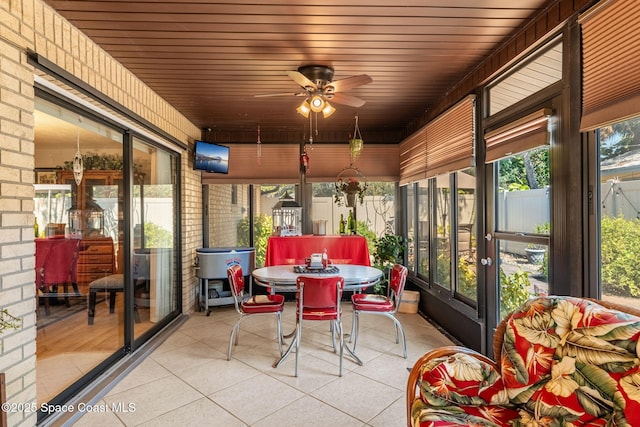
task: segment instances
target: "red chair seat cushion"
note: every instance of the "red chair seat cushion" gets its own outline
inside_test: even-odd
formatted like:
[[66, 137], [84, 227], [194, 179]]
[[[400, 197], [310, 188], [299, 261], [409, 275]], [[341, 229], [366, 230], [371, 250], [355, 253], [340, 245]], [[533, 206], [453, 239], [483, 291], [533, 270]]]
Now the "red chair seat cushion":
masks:
[[303, 310], [303, 320], [337, 320], [337, 313], [335, 307], [319, 308], [315, 307], [311, 308], [306, 306]]
[[285, 299], [283, 295], [276, 294], [272, 295], [256, 295], [248, 299], [242, 301], [242, 310], [246, 313], [266, 313], [275, 312], [283, 310], [284, 301]]
[[392, 311], [394, 307], [392, 300], [386, 297], [381, 295], [367, 294], [356, 294], [352, 295], [353, 310], [368, 311], [375, 311], [379, 312]]

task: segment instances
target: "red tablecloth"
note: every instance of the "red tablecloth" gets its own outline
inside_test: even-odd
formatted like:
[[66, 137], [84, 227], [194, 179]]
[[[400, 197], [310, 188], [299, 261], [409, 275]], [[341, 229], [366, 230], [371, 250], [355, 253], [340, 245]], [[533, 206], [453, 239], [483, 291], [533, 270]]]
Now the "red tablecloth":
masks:
[[352, 264], [370, 266], [369, 252], [366, 239], [361, 236], [326, 236], [304, 235], [302, 236], [289, 236], [283, 237], [273, 236], [269, 238], [266, 251], [265, 266], [304, 264], [307, 257], [314, 253], [322, 253], [326, 248], [328, 257], [331, 263], [340, 264]]

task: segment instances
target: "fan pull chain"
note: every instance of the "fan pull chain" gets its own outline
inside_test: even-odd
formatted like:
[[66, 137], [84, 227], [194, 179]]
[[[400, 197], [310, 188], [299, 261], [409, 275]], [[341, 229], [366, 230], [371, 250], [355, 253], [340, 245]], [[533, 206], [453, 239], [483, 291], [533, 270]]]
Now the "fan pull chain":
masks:
[[260, 126], [258, 126], [257, 133], [257, 162], [259, 166], [261, 163], [261, 145], [260, 130]]

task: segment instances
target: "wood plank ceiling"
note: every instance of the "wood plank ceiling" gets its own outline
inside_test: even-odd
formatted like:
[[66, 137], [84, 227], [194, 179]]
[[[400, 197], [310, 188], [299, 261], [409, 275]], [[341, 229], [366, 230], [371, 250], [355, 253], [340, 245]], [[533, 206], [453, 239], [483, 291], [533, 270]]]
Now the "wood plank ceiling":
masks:
[[[220, 142], [255, 142], [259, 125], [263, 142], [301, 142], [309, 138], [309, 128], [316, 128], [316, 115], [312, 113], [313, 124], [295, 111], [304, 98], [292, 95], [302, 89], [286, 73], [304, 65], [315, 64], [334, 67], [334, 81], [361, 74], [370, 75], [372, 83], [354, 88], [344, 93], [366, 100], [360, 108], [334, 103], [336, 113], [327, 118], [317, 115], [317, 133], [311, 132], [315, 142], [344, 142], [353, 131], [355, 114], [365, 142], [399, 143], [408, 124], [416, 121], [489, 54], [553, 1], [545, 0], [257, 0], [221, 1], [199, 0], [130, 0], [45, 0], [48, 4], [108, 52], [199, 127], [212, 129], [205, 138]], [[255, 94], [291, 93], [287, 96], [255, 98]]]

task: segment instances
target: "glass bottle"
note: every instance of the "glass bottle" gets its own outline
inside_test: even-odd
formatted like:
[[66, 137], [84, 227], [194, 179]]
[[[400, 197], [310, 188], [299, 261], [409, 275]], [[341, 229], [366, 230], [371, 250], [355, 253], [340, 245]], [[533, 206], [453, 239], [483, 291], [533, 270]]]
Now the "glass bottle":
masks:
[[39, 226], [37, 221], [37, 217], [35, 215], [34, 218], [34, 230], [35, 238], [38, 238], [39, 236]]
[[353, 215], [353, 213], [350, 209], [347, 221], [347, 233], [350, 234], [355, 234], [355, 225]]
[[344, 235], [345, 233], [345, 223], [344, 216], [341, 212], [340, 216], [339, 229], [339, 233], [340, 235]]

